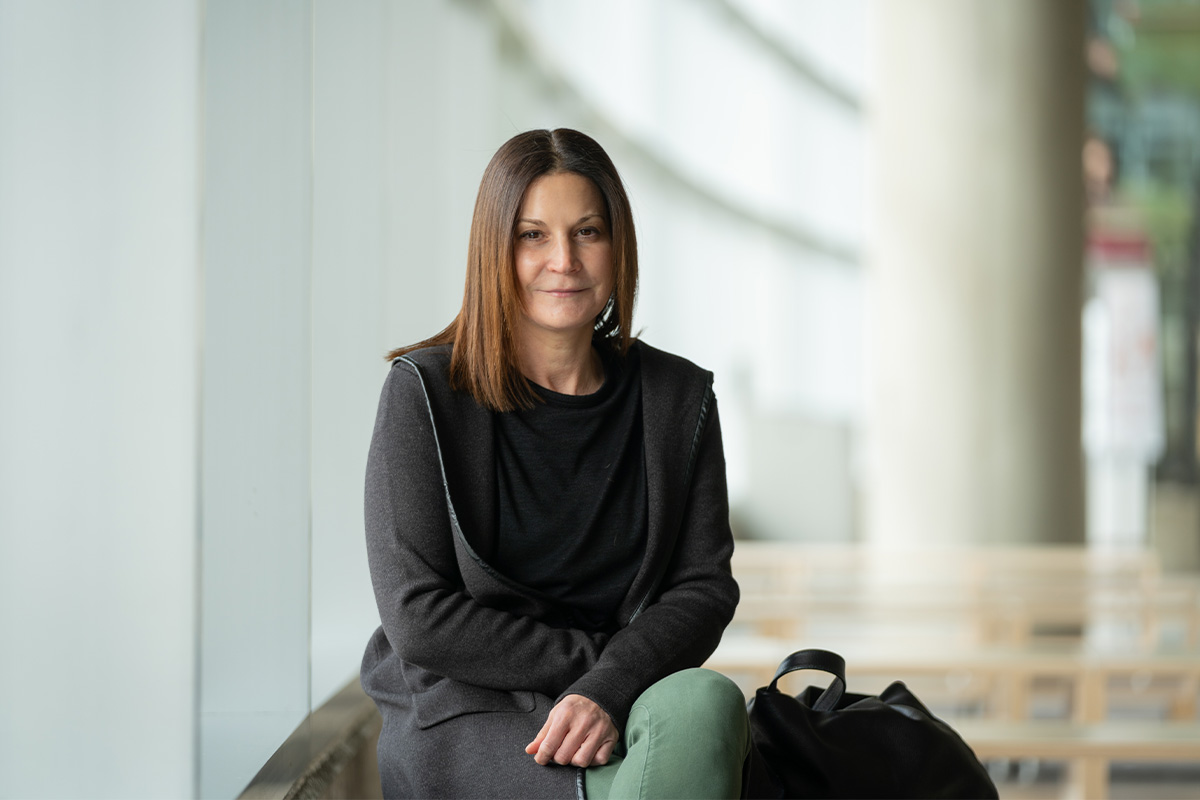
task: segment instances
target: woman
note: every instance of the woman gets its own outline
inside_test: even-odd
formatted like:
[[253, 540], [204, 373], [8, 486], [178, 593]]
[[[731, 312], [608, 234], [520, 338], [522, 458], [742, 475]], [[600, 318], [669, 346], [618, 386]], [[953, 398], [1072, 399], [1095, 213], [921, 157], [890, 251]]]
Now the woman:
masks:
[[595, 141], [573, 130], [520, 133], [500, 148], [484, 172], [473, 216], [463, 308], [448, 329], [416, 346], [397, 350], [381, 399], [369, 457], [366, 491], [367, 552], [382, 622], [363, 656], [362, 681], [384, 716], [378, 751], [384, 794], [389, 797], [738, 797], [750, 738], [741, 694], [732, 681], [698, 667], [714, 649], [737, 604], [722, 446], [711, 373], [635, 340], [629, 333], [637, 281], [636, 242], [629, 202], [614, 165]]

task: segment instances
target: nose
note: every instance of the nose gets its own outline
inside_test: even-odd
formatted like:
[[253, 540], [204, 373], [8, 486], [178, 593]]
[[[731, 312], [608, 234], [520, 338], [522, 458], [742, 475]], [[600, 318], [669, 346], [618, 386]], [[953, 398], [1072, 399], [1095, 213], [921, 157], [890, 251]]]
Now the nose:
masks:
[[548, 255], [548, 262], [547, 266], [551, 271], [566, 274], [574, 271], [579, 267], [576, 263], [572, 243], [569, 237], [560, 237]]

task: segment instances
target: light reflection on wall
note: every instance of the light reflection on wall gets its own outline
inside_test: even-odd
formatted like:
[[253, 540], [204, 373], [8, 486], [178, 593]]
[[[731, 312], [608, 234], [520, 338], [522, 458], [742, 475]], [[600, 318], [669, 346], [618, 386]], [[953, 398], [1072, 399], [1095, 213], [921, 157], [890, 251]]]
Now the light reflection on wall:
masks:
[[[864, 157], [865, 3], [615, 3], [601, 16], [581, 4], [531, 1], [498, 5], [498, 16], [517, 41], [513, 60], [527, 62], [522, 72], [535, 87], [549, 75], [569, 89], [582, 120], [613, 153], [633, 193], [641, 240], [643, 278], [638, 321], [648, 341], [684, 354], [716, 371], [730, 466], [730, 483], [740, 533], [777, 538], [846, 539], [854, 537], [852, 455], [859, 420], [862, 368], [862, 272]], [[751, 447], [757, 427], [775, 425], [777, 448]], [[587, 37], [563, 34], [586, 29]]]

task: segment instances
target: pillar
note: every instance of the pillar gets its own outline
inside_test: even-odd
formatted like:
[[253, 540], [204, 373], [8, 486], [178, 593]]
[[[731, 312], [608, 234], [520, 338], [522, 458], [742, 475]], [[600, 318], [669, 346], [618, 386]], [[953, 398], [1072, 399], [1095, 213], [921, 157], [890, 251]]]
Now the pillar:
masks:
[[869, 355], [871, 375], [866, 414], [869, 444], [865, 536], [876, 544], [1081, 542], [1084, 537], [1084, 487], [1081, 442], [1081, 310], [1083, 203], [1080, 164], [1084, 114], [1084, 0], [890, 0], [874, 4], [873, 93], [869, 109], [873, 166]]

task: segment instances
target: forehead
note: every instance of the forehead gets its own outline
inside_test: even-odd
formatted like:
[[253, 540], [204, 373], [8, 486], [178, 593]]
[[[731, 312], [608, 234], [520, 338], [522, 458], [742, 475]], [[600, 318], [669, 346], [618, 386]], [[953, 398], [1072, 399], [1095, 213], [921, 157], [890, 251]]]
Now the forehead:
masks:
[[605, 214], [604, 198], [595, 183], [587, 177], [571, 172], [557, 172], [543, 175], [531, 182], [524, 195], [521, 205], [521, 217], [559, 212], [567, 214], [584, 211], [591, 213]]

